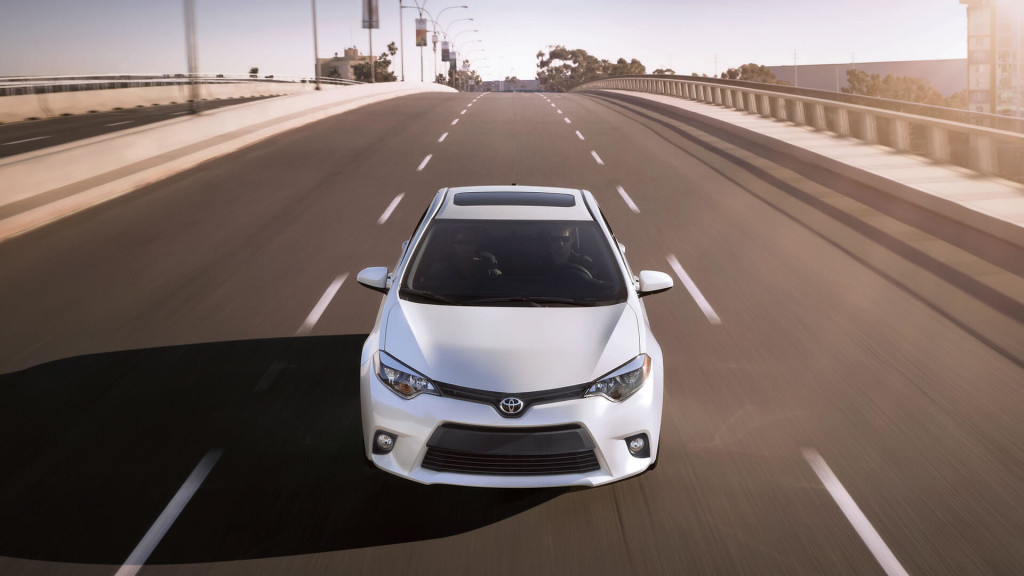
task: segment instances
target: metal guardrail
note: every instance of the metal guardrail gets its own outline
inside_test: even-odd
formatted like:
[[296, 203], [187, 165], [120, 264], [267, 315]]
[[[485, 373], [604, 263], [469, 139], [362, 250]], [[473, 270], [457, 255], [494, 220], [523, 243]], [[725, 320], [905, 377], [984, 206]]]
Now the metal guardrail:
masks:
[[[631, 76], [594, 80], [575, 87], [573, 91], [592, 89], [614, 89], [667, 95], [734, 109], [859, 139], [867, 144], [880, 144], [896, 150], [925, 156], [937, 162], [960, 165], [979, 172], [1024, 182], [1024, 134], [1017, 131], [1004, 129], [1020, 122], [1017, 118], [998, 117], [999, 129], [977, 124], [994, 122], [993, 116], [931, 106], [913, 105], [916, 114], [877, 107], [875, 101], [894, 102], [880, 99], [867, 99], [872, 105], [858, 104], [808, 95], [775, 85], [751, 83], [727, 83], [706, 79], [654, 76]], [[936, 117], [949, 111], [970, 122]]]
[[[100, 75], [78, 76], [26, 77], [0, 77], [0, 97], [9, 96], [130, 88], [187, 85], [192, 83], [209, 84], [222, 84], [259, 82], [264, 83], [314, 83], [314, 79], [310, 78], [287, 76], [266, 76], [262, 78], [250, 75], [203, 74], [199, 75], [177, 74], [154, 74], [150, 75]], [[363, 83], [359, 81], [322, 77], [318, 79], [321, 84], [346, 85]]]

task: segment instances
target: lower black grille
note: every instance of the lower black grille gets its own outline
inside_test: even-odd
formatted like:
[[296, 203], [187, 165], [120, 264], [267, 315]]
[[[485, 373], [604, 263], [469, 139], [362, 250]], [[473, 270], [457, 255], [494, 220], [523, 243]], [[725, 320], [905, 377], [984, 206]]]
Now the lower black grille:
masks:
[[584, 473], [599, 470], [600, 466], [593, 450], [573, 453], [529, 456], [485, 455], [465, 453], [435, 448], [430, 448], [422, 464], [423, 468], [440, 472], [446, 472], [489, 475], [550, 475]]
[[437, 428], [428, 442], [428, 450], [422, 464], [423, 468], [440, 472], [491, 475], [547, 475], [585, 473], [600, 470], [600, 465], [595, 455], [593, 441], [585, 430], [576, 425], [556, 427], [532, 428], [498, 428], [472, 427], [448, 424]]

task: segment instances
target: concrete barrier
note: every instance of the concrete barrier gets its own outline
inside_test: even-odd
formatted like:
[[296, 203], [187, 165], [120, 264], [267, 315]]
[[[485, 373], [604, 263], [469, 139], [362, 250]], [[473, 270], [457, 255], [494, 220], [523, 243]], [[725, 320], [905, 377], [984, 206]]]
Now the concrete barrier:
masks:
[[383, 83], [340, 87], [251, 102], [169, 120], [6, 158], [0, 160], [0, 240], [22, 233], [74, 212], [110, 199], [279, 133], [369, 104], [406, 95], [424, 92], [456, 92], [445, 86], [423, 83]]
[[[117, 109], [123, 109], [163, 104], [186, 102], [191, 99], [191, 86], [186, 84], [164, 86], [46, 93], [1, 97], [0, 102], [0, 124], [42, 118], [49, 118], [69, 114], [83, 114], [95, 111], [102, 112]], [[262, 96], [271, 96], [302, 93], [314, 91], [314, 84], [296, 82], [239, 82], [233, 83], [198, 84], [199, 100], [208, 100]], [[344, 86], [324, 85], [325, 89], [344, 88]]]

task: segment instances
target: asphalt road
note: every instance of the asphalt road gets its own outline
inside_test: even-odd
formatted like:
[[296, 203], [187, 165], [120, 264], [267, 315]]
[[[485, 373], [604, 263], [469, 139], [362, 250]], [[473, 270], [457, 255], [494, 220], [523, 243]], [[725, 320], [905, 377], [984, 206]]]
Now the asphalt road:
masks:
[[[187, 103], [178, 103], [100, 112], [4, 124], [0, 125], [0, 158], [20, 154], [161, 121], [191, 113], [191, 105]], [[197, 103], [200, 112], [267, 98], [259, 97], [204, 101]]]
[[[740, 141], [700, 120], [598, 95], [424, 94], [383, 102], [284, 134], [0, 244], [0, 462], [0, 574], [113, 574], [147, 542], [154, 543], [141, 574], [525, 574], [1018, 574], [1024, 572], [1024, 361], [997, 343], [1002, 324], [964, 323], [966, 311], [1020, 325], [1022, 255], [991, 239], [890, 205], [876, 192]], [[641, 477], [590, 490], [487, 490], [417, 485], [365, 467], [360, 451], [357, 364], [361, 342], [373, 324], [380, 295], [355, 284], [363, 267], [391, 264], [436, 190], [444, 186], [511, 183], [582, 187], [594, 192], [635, 268], [664, 270], [678, 279], [675, 289], [645, 300], [666, 359], [666, 399], [659, 467]], [[707, 301], [703, 309], [681, 280], [687, 276]]]

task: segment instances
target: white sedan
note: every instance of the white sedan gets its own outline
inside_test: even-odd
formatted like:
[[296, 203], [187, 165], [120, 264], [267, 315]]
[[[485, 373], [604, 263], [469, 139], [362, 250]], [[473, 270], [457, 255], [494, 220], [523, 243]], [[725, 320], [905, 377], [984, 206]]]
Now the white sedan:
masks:
[[642, 297], [671, 289], [672, 279], [662, 272], [642, 271], [635, 276], [592, 194], [586, 190], [517, 186], [444, 188], [437, 193], [392, 271], [380, 266], [360, 271], [357, 282], [385, 294], [374, 327], [364, 345], [361, 362], [361, 408], [366, 457], [380, 469], [419, 482], [491, 487], [595, 486], [639, 474], [656, 463], [664, 397], [662, 350], [652, 334]]

